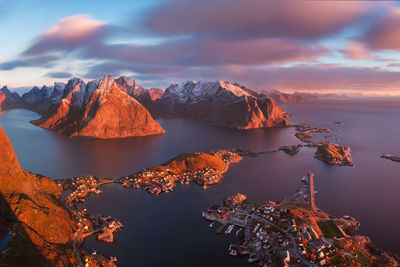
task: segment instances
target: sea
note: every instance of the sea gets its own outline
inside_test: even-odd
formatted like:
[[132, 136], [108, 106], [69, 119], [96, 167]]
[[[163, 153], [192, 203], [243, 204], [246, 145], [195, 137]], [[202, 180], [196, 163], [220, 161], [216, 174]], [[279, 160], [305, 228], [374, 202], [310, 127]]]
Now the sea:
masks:
[[[115, 244], [98, 243], [94, 237], [86, 240], [83, 247], [89, 251], [103, 252], [116, 257], [118, 266], [250, 266], [245, 257], [231, 257], [228, 252], [229, 244], [238, 242], [234, 229], [230, 235], [215, 233], [217, 225], [210, 227], [210, 223], [202, 218], [202, 211], [214, 204], [220, 203], [228, 194], [241, 193], [247, 195], [249, 202], [269, 201], [279, 201], [287, 194], [295, 192], [305, 174], [309, 171], [315, 173], [316, 201], [317, 207], [329, 214], [337, 217], [349, 215], [361, 222], [358, 234], [369, 236], [378, 247], [400, 255], [400, 163], [380, 158], [383, 153], [400, 155], [400, 101], [393, 99], [348, 99], [344, 100], [318, 100], [282, 106], [292, 116], [288, 119], [292, 124], [303, 122], [315, 127], [324, 127], [332, 129], [330, 133], [318, 135], [317, 139], [350, 146], [355, 167], [333, 166], [313, 158], [315, 150], [311, 148], [304, 148], [295, 156], [279, 152], [244, 158], [241, 162], [231, 166], [221, 183], [204, 189], [194, 184], [177, 186], [174, 192], [157, 196], [151, 195], [140, 189], [125, 189], [116, 183], [102, 187], [103, 194], [90, 196], [86, 201], [85, 206], [91, 214], [111, 216], [120, 220], [125, 227], [115, 235]], [[34, 173], [38, 173], [57, 179], [88, 175], [109, 178], [122, 177], [146, 168], [158, 165], [181, 153], [233, 148], [262, 149], [303, 143], [295, 137], [295, 127], [249, 130], [238, 130], [208, 125], [184, 119], [163, 119], [157, 120], [166, 131], [164, 135], [110, 140], [102, 140], [83, 138], [69, 138], [34, 126], [28, 121], [40, 118], [38, 114], [28, 110], [16, 109], [0, 115], [0, 125], [7, 133], [23, 168]]]

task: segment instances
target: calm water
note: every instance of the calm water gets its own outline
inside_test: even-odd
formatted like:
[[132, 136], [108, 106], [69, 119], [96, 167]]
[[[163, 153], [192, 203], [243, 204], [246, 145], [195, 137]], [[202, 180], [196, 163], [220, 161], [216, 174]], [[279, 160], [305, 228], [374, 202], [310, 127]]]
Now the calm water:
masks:
[[[400, 102], [341, 101], [337, 102], [312, 102], [305, 105], [292, 105], [285, 107], [292, 115], [291, 122], [306, 122], [314, 126], [331, 128], [340, 145], [351, 145], [355, 168], [327, 165], [313, 158], [313, 151], [307, 148], [294, 157], [279, 152], [254, 158], [247, 158], [230, 169], [222, 183], [206, 190], [196, 185], [179, 185], [173, 193], [154, 197], [141, 190], [123, 189], [117, 185], [109, 185], [103, 188], [104, 193], [88, 199], [86, 205], [91, 213], [116, 216], [126, 226], [116, 235], [116, 242], [112, 245], [101, 244], [89, 238], [85, 246], [117, 256], [119, 266], [205, 266], [247, 266], [245, 258], [233, 258], [228, 255], [228, 244], [234, 240], [233, 234], [228, 240], [225, 235], [217, 235], [201, 217], [201, 212], [213, 203], [219, 203], [229, 193], [241, 192], [247, 195], [250, 201], [279, 200], [286, 194], [295, 191], [302, 175], [309, 171], [316, 173], [317, 203], [320, 208], [333, 215], [340, 216], [347, 214], [354, 216], [361, 222], [360, 232], [369, 236], [378, 246], [400, 254], [400, 210], [399, 206], [400, 200], [400, 164], [378, 158], [383, 153], [400, 154]], [[24, 110], [14, 110], [0, 116], [0, 124], [8, 134], [23, 168], [52, 177], [60, 178], [91, 174], [106, 177], [117, 177], [129, 174], [147, 167], [157, 165], [180, 153], [222, 148], [262, 148], [299, 143], [292, 128], [246, 131], [240, 131], [218, 127], [207, 126], [191, 121], [176, 119], [159, 121], [168, 133], [161, 136], [112, 140], [70, 139], [30, 125], [28, 121], [39, 117], [35, 113]], [[332, 124], [340, 120], [344, 125]]]

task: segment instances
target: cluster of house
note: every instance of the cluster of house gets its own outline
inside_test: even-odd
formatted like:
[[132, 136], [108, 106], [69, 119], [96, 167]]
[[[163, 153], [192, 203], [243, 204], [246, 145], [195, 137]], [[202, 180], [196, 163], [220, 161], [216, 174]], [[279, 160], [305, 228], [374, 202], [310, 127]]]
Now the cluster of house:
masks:
[[[86, 267], [97, 266], [101, 265], [102, 266], [114, 267], [116, 266], [117, 258], [115, 257], [111, 257], [108, 259], [106, 259], [102, 257], [103, 261], [100, 265], [99, 262], [94, 260], [94, 257], [86, 256], [85, 256], [83, 260], [84, 260], [84, 266]], [[96, 256], [98, 252], [94, 252], [90, 255], [92, 256]]]
[[132, 176], [128, 176], [121, 179], [123, 187], [130, 188], [142, 188], [146, 190], [152, 194], [158, 195], [161, 193], [167, 193], [172, 192], [175, 188], [175, 182], [178, 178], [178, 176], [169, 172], [169, 168], [164, 171], [157, 171], [149, 169], [150, 170], [144, 170], [141, 172]]
[[102, 192], [99, 188], [98, 190], [99, 184], [99, 180], [96, 178], [92, 176], [88, 176], [84, 177], [79, 177], [61, 181], [63, 182], [64, 189], [70, 189], [72, 190], [71, 194], [66, 197], [65, 199], [66, 203], [70, 206], [74, 203], [83, 203], [85, 198], [90, 194], [93, 193], [98, 194]]
[[[124, 177], [119, 180], [125, 188], [142, 188], [153, 194], [158, 195], [161, 193], [169, 193], [175, 189], [176, 183], [188, 184], [192, 181], [206, 188], [208, 186], [220, 182], [222, 178], [222, 172], [216, 169], [207, 167], [202, 169], [193, 171], [182, 171], [181, 173], [177, 174], [167, 168], [163, 170], [160, 170], [156, 168], [152, 169], [146, 169], [134, 175]], [[227, 165], [238, 161], [242, 158], [237, 154], [227, 150], [221, 150], [219, 151], [213, 152], [214, 155], [221, 156], [223, 160]]]
[[337, 256], [341, 251], [334, 246], [333, 240], [324, 238], [315, 228], [314, 225], [298, 225], [289, 208], [284, 208], [272, 202], [259, 206], [245, 204], [245, 205], [212, 205], [203, 215], [207, 220], [216, 221], [224, 225], [234, 225], [238, 227], [243, 227], [244, 231], [243, 242], [239, 245], [231, 245], [229, 249], [231, 255], [248, 255], [248, 262], [254, 262], [258, 261], [261, 265], [268, 266], [287, 266], [291, 264], [315, 264], [324, 265], [330, 263], [329, 259]]
[[107, 217], [103, 219], [103, 221], [105, 225], [101, 228], [101, 232], [97, 235], [97, 240], [108, 243], [113, 243], [114, 241], [114, 234], [115, 232], [123, 227], [122, 223], [121, 223], [116, 219], [112, 219], [109, 217]]

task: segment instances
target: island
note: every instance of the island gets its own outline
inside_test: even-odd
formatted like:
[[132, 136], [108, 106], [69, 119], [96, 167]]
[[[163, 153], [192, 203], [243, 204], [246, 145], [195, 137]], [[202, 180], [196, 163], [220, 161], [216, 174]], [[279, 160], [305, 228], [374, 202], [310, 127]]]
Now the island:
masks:
[[312, 127], [304, 123], [299, 123], [295, 125], [294, 124], [295, 129], [297, 132], [295, 135], [297, 138], [304, 142], [308, 143], [312, 143], [311, 139], [315, 136], [312, 135], [312, 133], [330, 133], [331, 131], [330, 129], [326, 128], [320, 128]]
[[216, 184], [221, 182], [224, 174], [229, 168], [231, 164], [239, 162], [242, 158], [240, 155], [230, 150], [219, 150], [217, 151], [200, 152], [190, 153], [183, 153], [159, 166], [143, 170], [135, 174], [121, 178], [117, 182], [122, 183], [124, 187], [131, 188], [142, 188], [153, 194], [167, 193], [173, 191], [177, 183], [186, 184], [193, 182], [201, 186], [205, 189], [210, 185]]
[[[329, 133], [332, 131], [327, 128], [322, 128], [312, 127], [304, 123], [300, 123], [295, 125], [294, 125], [296, 132], [295, 136], [302, 141], [306, 143], [304, 147], [316, 148], [316, 151], [314, 155], [315, 158], [325, 162], [332, 165], [349, 166], [354, 166], [354, 164], [350, 152], [350, 146], [344, 146], [325, 141], [321, 142], [315, 142], [313, 133]], [[293, 145], [291, 146], [283, 146], [279, 149], [294, 156], [303, 145]], [[334, 136], [326, 136], [325, 134], [324, 138], [330, 138]]]
[[380, 157], [382, 158], [390, 160], [396, 162], [400, 162], [400, 156], [396, 156], [388, 154], [384, 154]]
[[291, 265], [302, 266], [327, 265], [340, 266], [398, 266], [400, 259], [395, 255], [381, 250], [375, 246], [368, 237], [357, 235], [355, 233], [359, 225], [358, 221], [349, 216], [338, 218], [327, 214], [316, 207], [314, 192], [315, 192], [313, 175], [311, 172], [302, 178], [300, 186], [296, 192], [283, 198], [279, 203], [272, 201], [257, 203], [247, 203], [245, 195], [239, 194], [226, 197], [221, 205], [215, 204], [202, 213], [203, 217], [211, 222], [210, 226], [213, 227], [215, 223], [220, 224], [215, 231], [218, 235], [223, 232], [228, 235], [234, 232], [238, 243], [229, 245], [229, 253], [233, 256], [241, 255], [248, 257], [248, 263], [259, 262], [261, 266], [287, 266]]
[[100, 138], [104, 139], [163, 134], [166, 131], [153, 119], [148, 110], [132, 97], [122, 90], [112, 76], [106, 76], [99, 81], [92, 81], [86, 84], [80, 79], [71, 79], [65, 87], [61, 99], [52, 106], [40, 119], [32, 121], [34, 125], [73, 137], [78, 136]]
[[315, 158], [326, 162], [333, 165], [350, 166], [354, 166], [350, 153], [350, 147], [346, 146], [342, 146], [335, 144], [334, 144], [327, 142], [322, 142], [317, 145], [317, 149], [315, 153]]

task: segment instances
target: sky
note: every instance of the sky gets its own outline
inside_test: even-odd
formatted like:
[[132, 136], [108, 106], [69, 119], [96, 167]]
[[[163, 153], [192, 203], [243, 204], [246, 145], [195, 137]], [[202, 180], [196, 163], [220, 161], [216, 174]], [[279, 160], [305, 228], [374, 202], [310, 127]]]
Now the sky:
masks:
[[0, 0], [0, 86], [6, 85], [14, 89], [45, 85], [51, 85], [56, 81], [64, 82], [73, 77], [79, 77], [87, 81], [100, 78], [108, 74], [116, 76], [125, 75], [131, 77], [144, 87], [166, 87], [172, 83], [193, 80], [213, 81], [222, 80], [239, 83], [254, 89], [265, 90], [275, 89], [287, 92], [302, 91], [326, 93], [341, 93], [359, 95], [400, 95], [400, 5], [395, 1], [361, 1], [231, 0], [116, 0], [112, 1], [74, 0], [67, 1], [55, 0]]

